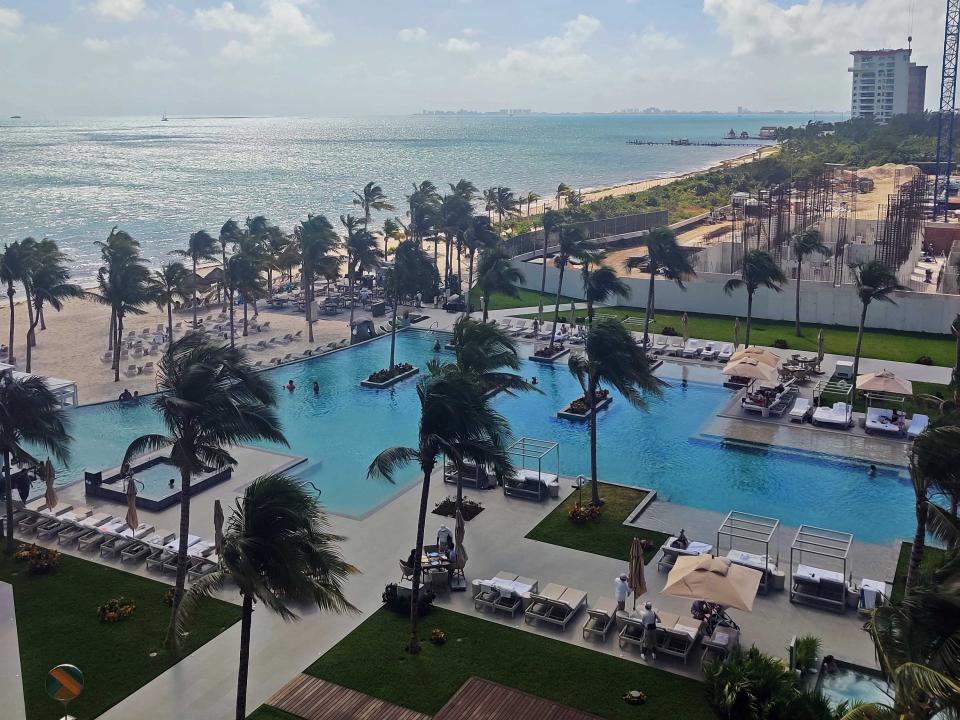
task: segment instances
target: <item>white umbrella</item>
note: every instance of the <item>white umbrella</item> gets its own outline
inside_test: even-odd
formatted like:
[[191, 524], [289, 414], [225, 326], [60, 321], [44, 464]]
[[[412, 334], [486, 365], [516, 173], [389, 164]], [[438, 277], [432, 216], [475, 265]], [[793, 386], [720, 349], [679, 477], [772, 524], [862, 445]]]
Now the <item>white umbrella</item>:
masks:
[[825, 339], [822, 327], [818, 332], [817, 343], [817, 356], [818, 366], [822, 362], [825, 352]]
[[755, 359], [747, 358], [729, 362], [722, 370], [722, 373], [728, 376], [740, 377], [769, 382], [772, 382], [778, 378], [777, 370], [769, 365]]
[[884, 370], [874, 373], [861, 374], [857, 377], [856, 388], [862, 391], [880, 392], [903, 395], [912, 395], [914, 390], [910, 381], [897, 377], [894, 373]]
[[724, 558], [717, 558], [706, 556], [683, 556], [678, 558], [668, 577], [662, 592], [667, 595], [716, 603], [726, 608], [733, 608], [751, 612], [761, 579], [762, 575], [758, 570], [734, 564]]

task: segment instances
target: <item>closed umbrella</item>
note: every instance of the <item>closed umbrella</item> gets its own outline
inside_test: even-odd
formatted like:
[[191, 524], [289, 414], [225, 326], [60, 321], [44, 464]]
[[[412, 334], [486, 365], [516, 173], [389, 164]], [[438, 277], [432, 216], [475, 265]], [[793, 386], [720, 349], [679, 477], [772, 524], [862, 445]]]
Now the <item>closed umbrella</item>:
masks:
[[744, 358], [739, 360], [731, 361], [722, 369], [722, 373], [728, 376], [740, 377], [767, 382], [772, 382], [778, 378], [778, 374], [776, 368], [752, 358]]
[[571, 330], [576, 327], [576, 314], [575, 303], [571, 301], [570, 310], [570, 320]]
[[58, 502], [57, 494], [54, 485], [56, 474], [49, 457], [42, 467], [42, 475], [46, 486], [45, 497], [45, 503], [47, 508], [53, 508], [57, 506]]
[[[456, 569], [461, 571], [462, 574], [468, 559], [466, 551], [463, 542], [465, 534], [465, 523], [460, 508], [456, 510], [454, 535], [456, 558]], [[453, 582], [457, 582], [456, 576]]]
[[686, 345], [689, 339], [688, 316], [685, 311], [682, 316], [682, 332], [684, 345]]
[[223, 540], [223, 534], [224, 516], [220, 500], [216, 498], [214, 505], [214, 536], [215, 550], [218, 555], [222, 554]]
[[643, 550], [639, 538], [634, 537], [630, 549], [629, 565], [628, 584], [634, 595], [634, 609], [636, 609], [636, 600], [638, 596], [644, 594], [647, 590], [644, 572], [644, 563]]
[[894, 373], [884, 370], [874, 373], [861, 374], [857, 377], [856, 388], [861, 391], [880, 392], [902, 395], [912, 395], [914, 390], [910, 381], [897, 377]]
[[734, 326], [734, 351], [738, 350], [740, 342], [740, 322], [739, 317], [736, 316]]
[[818, 368], [824, 357], [825, 351], [825, 342], [824, 333], [821, 327], [818, 333], [817, 342], [817, 364]]
[[125, 520], [128, 527], [135, 530], [139, 525], [138, 515], [136, 505], [137, 490], [135, 477], [131, 474], [127, 478], [126, 498], [127, 496], [127, 511]]
[[663, 593], [671, 596], [711, 602], [722, 606], [751, 612], [762, 575], [758, 570], [731, 563], [728, 559], [706, 556], [683, 556], [678, 558], [673, 568], [669, 573]]

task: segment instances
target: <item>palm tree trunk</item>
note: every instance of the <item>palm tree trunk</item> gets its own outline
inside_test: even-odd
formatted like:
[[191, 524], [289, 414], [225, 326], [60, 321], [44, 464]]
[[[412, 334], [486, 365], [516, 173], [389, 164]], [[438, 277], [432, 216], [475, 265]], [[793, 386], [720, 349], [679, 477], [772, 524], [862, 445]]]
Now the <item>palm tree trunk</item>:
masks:
[[350, 257], [348, 253], [348, 276], [349, 296], [350, 306], [349, 327], [351, 334], [351, 340], [352, 338], [352, 332], [354, 324], [354, 287], [353, 266]]
[[187, 571], [187, 556], [190, 516], [190, 498], [191, 476], [190, 472], [181, 470], [181, 503], [179, 537], [177, 560], [177, 571], [172, 602], [172, 610], [165, 645], [171, 653], [176, 653], [176, 627], [175, 622], [178, 607], [183, 597]]
[[588, 392], [587, 403], [590, 425], [590, 452], [591, 474], [591, 504], [599, 507], [602, 503], [599, 493], [597, 469], [597, 431], [596, 408], [596, 382], [592, 373], [588, 377]]
[[655, 277], [652, 266], [648, 265], [650, 272], [648, 283], [648, 296], [644, 315], [643, 346], [647, 347], [649, 331], [649, 326], [651, 318], [654, 299], [655, 285]]
[[797, 265], [796, 292], [795, 307], [796, 316], [795, 319], [795, 333], [796, 337], [802, 337], [802, 334], [800, 322], [800, 281], [802, 266], [802, 259], [798, 254]]
[[38, 313], [39, 322], [41, 331], [46, 330], [45, 320], [42, 306]]
[[482, 322], [486, 324], [488, 317], [489, 305], [490, 301], [490, 297], [488, 293], [483, 293], [482, 297], [483, 301], [483, 305]]
[[306, 298], [307, 302], [306, 307], [305, 317], [307, 324], [309, 342], [312, 344], [314, 342], [313, 321], [314, 291], [312, 279], [312, 268], [304, 279], [308, 281], [305, 288], [306, 292]]
[[[459, 242], [457, 242], [454, 247], [456, 250], [456, 258], [458, 283], [460, 286], [460, 291], [463, 295], [462, 273], [461, 262], [461, 247]], [[454, 250], [452, 248], [451, 252]]]
[[545, 293], [546, 266], [547, 262], [548, 234], [546, 228], [544, 228], [544, 236], [542, 258], [542, 263], [541, 284], [538, 303], [538, 320], [542, 325], [543, 317], [543, 297]]
[[413, 568], [410, 616], [410, 640], [406, 650], [412, 654], [420, 652], [420, 644], [417, 635], [418, 607], [417, 599], [419, 594], [421, 570], [420, 559], [422, 555], [431, 476], [435, 463], [435, 459], [431, 458], [421, 464], [424, 473], [419, 511], [417, 534], [415, 548], [415, 560]]
[[242, 336], [247, 338], [248, 334], [248, 305], [245, 299], [244, 301], [243, 306], [243, 329]]
[[8, 285], [7, 293], [10, 313], [9, 326], [8, 357], [7, 359], [9, 364], [13, 364], [14, 354], [15, 330], [15, 309], [14, 298], [15, 290], [11, 281]]
[[5, 511], [5, 551], [8, 555], [13, 553], [15, 548], [13, 532], [13, 508], [12, 504], [11, 465], [11, 458], [8, 450], [4, 450], [3, 455], [4, 468], [3, 466], [5, 485], [4, 491]]
[[272, 299], [273, 293], [272, 268], [268, 267], [267, 270], [268, 297]]
[[390, 359], [389, 369], [392, 374], [395, 364], [395, 351], [396, 341], [397, 323], [398, 307], [400, 299], [399, 287], [395, 288], [395, 294], [392, 315], [391, 334]]
[[32, 350], [35, 343], [31, 342], [35, 335], [35, 330], [38, 323], [41, 308], [36, 309], [38, 310], [36, 316], [29, 329], [28, 334], [28, 341], [26, 351], [26, 358], [25, 373], [31, 373], [32, 369]]
[[[191, 280], [193, 285], [192, 302], [193, 307], [192, 310], [192, 325], [195, 330], [197, 327], [197, 315], [198, 317], [197, 306], [198, 298], [196, 277], [197, 279], [197, 260], [196, 256], [192, 256], [192, 266], [193, 276]], [[224, 261], [223, 273], [225, 273], [225, 259]]]
[[905, 584], [905, 589], [908, 594], [916, 585], [920, 578], [920, 567], [924, 556], [926, 527], [928, 509], [926, 497], [918, 495], [916, 499], [915, 510], [917, 525], [912, 547]]
[[857, 339], [855, 347], [853, 373], [854, 395], [853, 400], [856, 401], [856, 381], [859, 371], [859, 365], [862, 342], [865, 326], [865, 322], [869, 303], [863, 303], [858, 329]]
[[114, 381], [119, 383], [120, 377], [120, 357], [123, 332], [123, 313], [117, 313], [117, 336], [114, 348], [114, 368], [115, 376]]
[[746, 321], [745, 343], [745, 347], [750, 347], [750, 337], [752, 318], [753, 292], [748, 290], [748, 301]]
[[465, 305], [466, 309], [466, 313], [469, 317], [472, 311], [472, 293], [473, 281], [474, 259], [474, 250], [471, 249], [469, 254], [468, 273], [468, 285], [466, 289], [466, 301]]
[[566, 261], [564, 260], [560, 267], [556, 297], [554, 318], [550, 340], [550, 347], [553, 347], [555, 336], [557, 323], [559, 322], [559, 310], [561, 293]]
[[33, 295], [29, 287], [25, 287], [25, 294], [26, 304], [28, 311], [28, 324], [27, 343], [28, 347], [34, 344], [31, 328], [34, 326], [34, 318]]
[[172, 348], [173, 340], [173, 333], [172, 310], [172, 303], [168, 302], [167, 304], [168, 326], [168, 351]]
[[235, 720], [246, 720], [246, 699], [248, 680], [248, 670], [250, 650], [250, 639], [252, 622], [253, 598], [251, 594], [243, 595], [239, 664], [237, 688], [236, 713]]
[[232, 349], [235, 345], [235, 316], [234, 297], [233, 288], [228, 289], [227, 298], [229, 305], [229, 324], [230, 346]]
[[114, 348], [116, 324], [116, 319], [115, 308], [111, 307], [111, 314], [108, 331], [108, 351], [112, 351]]

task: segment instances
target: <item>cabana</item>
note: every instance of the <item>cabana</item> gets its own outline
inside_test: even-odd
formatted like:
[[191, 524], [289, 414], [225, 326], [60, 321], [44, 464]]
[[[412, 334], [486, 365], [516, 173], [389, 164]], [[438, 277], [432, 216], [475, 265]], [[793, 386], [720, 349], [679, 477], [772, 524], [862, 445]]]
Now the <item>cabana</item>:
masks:
[[[559, 442], [522, 437], [507, 448], [507, 453], [512, 457], [517, 476], [504, 482], [504, 495], [519, 496], [539, 501], [548, 495], [555, 497], [559, 497], [559, 479], [560, 473]], [[555, 472], [548, 471], [555, 468]]]
[[[776, 535], [779, 525], [778, 519], [732, 510], [727, 515], [717, 531], [716, 551], [720, 553], [725, 539], [729, 549], [724, 557], [734, 563], [755, 569], [762, 573], [758, 591], [765, 594], [771, 586], [771, 576], [777, 574], [778, 558], [771, 561], [770, 548], [771, 544], [776, 542]], [[745, 550], [742, 546], [750, 542], [751, 550], [760, 549], [760, 553]]]
[[[853, 540], [853, 535], [845, 532], [830, 530], [804, 524], [798, 530], [790, 550], [792, 581], [790, 595], [790, 602], [818, 605], [843, 613], [846, 608], [846, 580], [849, 570], [849, 553]], [[807, 565], [803, 561], [811, 556], [817, 565]], [[821, 565], [834, 566], [825, 569]]]

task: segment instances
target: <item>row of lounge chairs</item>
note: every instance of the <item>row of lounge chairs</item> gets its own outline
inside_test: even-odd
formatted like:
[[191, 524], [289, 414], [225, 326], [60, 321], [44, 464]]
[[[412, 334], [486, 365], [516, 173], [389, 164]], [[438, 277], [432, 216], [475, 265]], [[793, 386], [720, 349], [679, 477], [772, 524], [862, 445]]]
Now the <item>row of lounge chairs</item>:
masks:
[[924, 414], [914, 414], [908, 423], [904, 415], [899, 415], [897, 420], [894, 420], [893, 409], [869, 407], [865, 415], [864, 426], [867, 433], [874, 432], [887, 435], [900, 436], [905, 435], [911, 438], [915, 438], [925, 430], [929, 422], [929, 417]]

